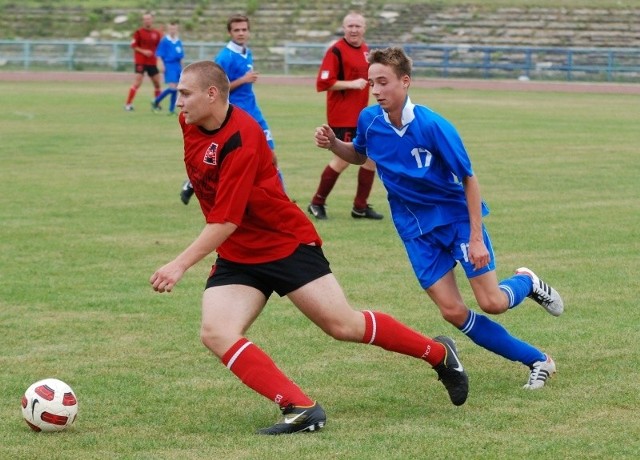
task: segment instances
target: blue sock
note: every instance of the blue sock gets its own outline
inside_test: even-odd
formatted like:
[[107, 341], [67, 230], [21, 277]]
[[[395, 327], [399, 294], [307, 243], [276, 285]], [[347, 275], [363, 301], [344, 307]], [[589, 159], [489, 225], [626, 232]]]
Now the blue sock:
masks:
[[170, 88], [166, 88], [154, 101], [156, 105], [160, 103], [171, 91], [172, 89]]
[[501, 325], [493, 321], [484, 315], [478, 314], [473, 311], [469, 311], [469, 316], [463, 325], [459, 329], [475, 343], [484, 348], [512, 361], [520, 362], [528, 366], [538, 361], [543, 361], [546, 359], [544, 353], [531, 345], [514, 337]]
[[171, 88], [170, 91], [170, 102], [169, 111], [174, 113], [176, 104], [177, 98], [177, 90], [173, 88]]
[[503, 280], [499, 283], [499, 287], [507, 296], [509, 300], [509, 308], [512, 308], [520, 304], [532, 291], [532, 279], [526, 275], [515, 275], [510, 278]]

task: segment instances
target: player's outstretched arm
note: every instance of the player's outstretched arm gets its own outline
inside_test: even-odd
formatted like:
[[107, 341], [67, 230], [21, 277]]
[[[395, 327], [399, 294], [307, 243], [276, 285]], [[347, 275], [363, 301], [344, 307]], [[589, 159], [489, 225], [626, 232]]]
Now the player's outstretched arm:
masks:
[[317, 147], [329, 150], [341, 158], [349, 163], [359, 165], [365, 163], [367, 157], [356, 152], [352, 142], [345, 142], [338, 139], [333, 131], [328, 125], [325, 124], [320, 127], [316, 128], [315, 135], [315, 142]]
[[180, 254], [175, 259], [158, 269], [150, 278], [150, 283], [155, 291], [160, 292], [171, 292], [173, 288], [182, 277], [187, 270], [219, 247], [237, 228], [235, 224], [228, 222], [224, 223], [219, 223], [207, 224], [199, 236]]

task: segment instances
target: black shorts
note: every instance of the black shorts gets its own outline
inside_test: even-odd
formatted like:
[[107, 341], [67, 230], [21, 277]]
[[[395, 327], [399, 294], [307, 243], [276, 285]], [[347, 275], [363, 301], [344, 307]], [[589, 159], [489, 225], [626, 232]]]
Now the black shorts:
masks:
[[301, 244], [292, 255], [280, 260], [257, 264], [246, 264], [234, 262], [218, 257], [206, 284], [206, 289], [216, 286], [239, 284], [253, 287], [261, 291], [267, 299], [274, 291], [281, 297], [305, 285], [314, 280], [331, 273], [330, 265], [320, 247]]
[[149, 77], [152, 77], [160, 73], [156, 65], [149, 65], [135, 64], [135, 73], [142, 74], [147, 73]]
[[356, 127], [332, 127], [332, 131], [333, 130], [337, 138], [345, 142], [352, 142], [355, 136], [356, 132]]

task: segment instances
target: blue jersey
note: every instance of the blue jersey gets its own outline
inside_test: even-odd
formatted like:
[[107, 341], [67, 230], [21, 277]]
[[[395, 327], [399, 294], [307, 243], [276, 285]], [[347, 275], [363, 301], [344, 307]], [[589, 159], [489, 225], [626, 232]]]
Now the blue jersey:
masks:
[[[218, 53], [214, 60], [218, 64], [223, 68], [228, 77], [231, 82], [240, 78], [253, 69], [253, 56], [251, 50], [247, 47], [243, 47], [231, 41]], [[269, 127], [258, 105], [253, 88], [253, 83], [246, 83], [237, 87], [230, 92], [229, 99], [230, 103], [241, 108], [250, 114], [259, 124], [262, 128], [269, 144], [273, 151], [275, 145]]]
[[166, 34], [161, 40], [156, 50], [156, 56], [161, 58], [165, 67], [165, 79], [166, 83], [178, 83], [182, 68], [181, 65], [181, 61], [184, 57], [184, 49], [181, 41], [177, 36], [174, 40]]
[[[352, 141], [356, 151], [369, 157], [376, 163], [378, 174], [387, 191], [394, 224], [401, 238], [406, 241], [428, 233], [436, 227], [460, 221], [469, 221], [469, 214], [462, 179], [473, 175], [470, 159], [457, 131], [450, 122], [426, 107], [413, 104], [408, 97], [402, 113], [402, 128], [398, 129], [391, 124], [387, 115], [379, 105], [367, 107], [359, 115], [356, 138]], [[484, 201], [481, 206], [483, 216], [489, 213]]]

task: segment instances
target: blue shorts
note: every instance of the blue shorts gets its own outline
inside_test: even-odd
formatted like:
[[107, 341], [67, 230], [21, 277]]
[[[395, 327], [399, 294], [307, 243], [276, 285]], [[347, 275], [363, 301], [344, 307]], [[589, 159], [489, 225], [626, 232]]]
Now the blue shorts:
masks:
[[406, 251], [416, 276], [422, 288], [426, 289], [430, 287], [456, 266], [459, 261], [469, 279], [491, 271], [495, 269], [495, 259], [490, 238], [484, 224], [482, 229], [484, 242], [489, 253], [490, 263], [477, 271], [468, 259], [468, 247], [470, 232], [470, 226], [469, 221], [450, 224], [435, 228], [429, 233], [408, 241], [404, 241]]
[[170, 83], [178, 83], [179, 81], [182, 69], [180, 63], [176, 62], [177, 63], [171, 63], [165, 64], [165, 68], [164, 79], [165, 83], [169, 84]]

